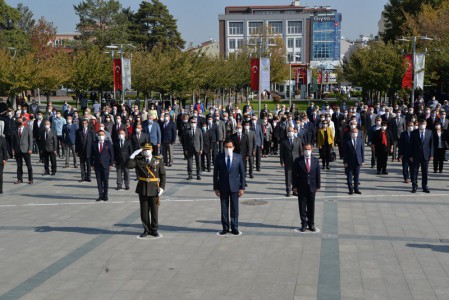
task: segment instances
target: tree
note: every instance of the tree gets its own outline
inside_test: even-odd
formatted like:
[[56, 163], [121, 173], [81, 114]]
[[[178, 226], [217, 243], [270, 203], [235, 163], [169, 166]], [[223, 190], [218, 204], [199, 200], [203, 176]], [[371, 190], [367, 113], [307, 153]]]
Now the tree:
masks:
[[37, 58], [44, 59], [52, 53], [55, 49], [51, 42], [55, 40], [56, 36], [57, 29], [52, 22], [48, 22], [43, 16], [38, 21], [36, 25], [31, 29], [30, 36], [32, 50], [36, 55]]
[[76, 5], [74, 5], [75, 13], [79, 16], [80, 20], [76, 27], [81, 34], [81, 42], [84, 47], [88, 47], [89, 42], [92, 42], [100, 48], [103, 48], [107, 45], [115, 43], [128, 43], [128, 31], [129, 23], [126, 15], [122, 10], [121, 3], [117, 0], [86, 0]]
[[29, 7], [24, 5], [20, 2], [17, 7], [17, 9], [20, 13], [21, 17], [18, 23], [18, 28], [24, 32], [28, 34], [30, 33], [35, 24], [35, 20], [33, 18], [33, 14], [29, 8]]
[[4, 0], [0, 0], [0, 47], [3, 48], [8, 47], [12, 47], [16, 48], [18, 52], [23, 53], [29, 46], [27, 33], [21, 28], [21, 24], [22, 18], [21, 11], [6, 4]]
[[386, 4], [384, 10], [383, 15], [385, 19], [385, 32], [381, 35], [385, 43], [392, 42], [404, 35], [404, 26], [406, 22], [406, 15], [410, 15], [416, 17], [420, 13], [422, 4], [429, 4], [435, 7], [439, 5], [443, 0], [390, 0], [388, 4]]
[[138, 10], [134, 16], [132, 23], [132, 39], [137, 43], [150, 52], [154, 47], [159, 46], [165, 49], [169, 48], [182, 49], [184, 48], [185, 43], [177, 29], [177, 21], [169, 12], [168, 8], [158, 0], [153, 0], [150, 2], [146, 1], [142, 1]]

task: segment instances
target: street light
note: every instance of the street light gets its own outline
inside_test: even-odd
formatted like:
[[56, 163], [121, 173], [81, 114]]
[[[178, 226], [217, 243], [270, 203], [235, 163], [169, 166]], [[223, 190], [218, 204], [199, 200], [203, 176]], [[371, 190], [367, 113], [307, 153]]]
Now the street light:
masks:
[[411, 103], [413, 103], [415, 99], [416, 82], [415, 77], [415, 63], [416, 49], [416, 45], [418, 38], [419, 40], [428, 41], [432, 41], [433, 39], [429, 37], [425, 36], [414, 36], [410, 37], [403, 37], [399, 39], [396, 41], [407, 42], [413, 41], [412, 59], [413, 61], [413, 86], [411, 96]]
[[[131, 48], [135, 49], [136, 47], [130, 44], [112, 44], [107, 46], [106, 47], [106, 48], [111, 50], [112, 56], [113, 58], [114, 56], [114, 50], [119, 50], [121, 63], [121, 70], [123, 70], [123, 59], [124, 49], [127, 48]], [[124, 96], [125, 92], [123, 86], [124, 85], [123, 80], [124, 79], [122, 75], [121, 80], [122, 86], [121, 99], [121, 103], [124, 104]], [[114, 99], [115, 97], [115, 87], [114, 85]]]
[[287, 55], [287, 57], [289, 64], [289, 98], [289, 105], [291, 108], [292, 104], [292, 87], [291, 83], [292, 73], [291, 74], [292, 68], [292, 63], [291, 58], [301, 58], [301, 56], [296, 54], [294, 55]]
[[258, 104], [258, 115], [260, 115], [261, 109], [261, 99], [262, 95], [261, 84], [261, 77], [262, 71], [261, 73], [260, 66], [262, 57], [262, 53], [263, 49], [265, 52], [268, 48], [269, 47], [275, 47], [278, 45], [269, 43], [269, 41], [265, 41], [265, 43], [263, 43], [264, 38], [262, 37], [260, 38], [258, 38], [256, 44], [248, 44], [248, 46], [254, 46], [258, 47], [259, 51], [259, 79]]

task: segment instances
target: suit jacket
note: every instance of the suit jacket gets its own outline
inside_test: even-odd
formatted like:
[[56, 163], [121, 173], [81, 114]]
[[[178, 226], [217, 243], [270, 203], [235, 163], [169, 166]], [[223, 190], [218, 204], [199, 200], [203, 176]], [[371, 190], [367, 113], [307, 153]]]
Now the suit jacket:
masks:
[[63, 139], [63, 143], [67, 145], [75, 145], [76, 143], [76, 133], [78, 129], [78, 126], [74, 124], [67, 124], [63, 125], [62, 133]]
[[107, 140], [106, 139], [103, 143], [103, 148], [101, 153], [100, 154], [99, 147], [99, 143], [101, 142], [97, 141], [92, 144], [92, 148], [91, 163], [95, 168], [96, 169], [104, 168], [106, 169], [113, 165], [114, 159], [114, 151], [112, 143], [111, 143]]
[[256, 141], [256, 146], [261, 147], [259, 146], [263, 146], [264, 136], [263, 137], [263, 132], [261, 127], [262, 126], [257, 124], [257, 125], [254, 126], [253, 124], [251, 127], [252, 128], [251, 130], [255, 133]]
[[411, 138], [411, 158], [418, 162], [427, 161], [434, 156], [434, 147], [433, 134], [431, 130], [427, 129], [425, 131], [425, 135], [424, 142], [421, 141], [420, 133], [419, 129], [412, 131]]
[[39, 140], [40, 144], [40, 148], [41, 150], [45, 150], [47, 152], [53, 152], [57, 150], [57, 144], [58, 142], [56, 134], [50, 129], [48, 132], [45, 130], [41, 131]]
[[[448, 149], [448, 131], [443, 129], [441, 132], [441, 141], [443, 149], [446, 150]], [[437, 149], [438, 149], [439, 144], [439, 140], [437, 131], [435, 130], [433, 130], [433, 134], [434, 150]]]
[[256, 137], [255, 132], [250, 130], [249, 132], [244, 132], [242, 135], [240, 146], [240, 153], [244, 160], [248, 157], [253, 156], [256, 149]]
[[435, 118], [430, 117], [426, 119], [427, 127], [427, 129], [432, 130], [435, 128], [435, 123], [438, 121], [440, 121], [440, 118], [439, 117], [435, 117]]
[[22, 131], [22, 135], [20, 139], [18, 132], [20, 128], [15, 128], [17, 129], [13, 132], [12, 141], [12, 148], [16, 153], [20, 150], [23, 154], [29, 151], [32, 151], [33, 147], [33, 134], [30, 128], [24, 126]]
[[235, 147], [234, 149], [234, 153], [242, 154], [241, 153], [241, 144], [243, 136], [243, 132], [241, 135], [242, 138], [240, 139], [240, 143], [238, 137], [238, 133], [234, 133], [236, 134], [231, 135], [231, 139], [233, 142]]
[[219, 120], [214, 122], [213, 123], [217, 125], [218, 136], [217, 137], [217, 141], [223, 141], [226, 137], [226, 125], [223, 121]]
[[364, 162], [364, 139], [360, 138], [356, 138], [356, 145], [354, 149], [354, 147], [352, 138], [345, 141], [345, 145], [343, 155], [343, 162], [344, 164], [348, 164], [348, 168], [352, 168], [361, 166]]
[[305, 161], [305, 157], [300, 155], [295, 161], [293, 165], [292, 174], [292, 187], [297, 188], [299, 195], [307, 193], [307, 192], [316, 193], [316, 190], [321, 188], [320, 167], [319, 159], [311, 155], [310, 166], [310, 173], [307, 173]]
[[8, 148], [8, 143], [4, 136], [0, 136], [0, 164], [2, 160], [7, 161], [9, 157]]
[[220, 153], [217, 157], [215, 161], [213, 176], [213, 180], [214, 190], [218, 190], [222, 193], [229, 193], [227, 192], [235, 193], [241, 190], [245, 190], [245, 169], [243, 160], [241, 155], [237, 153], [233, 153], [231, 167], [229, 172], [227, 166], [225, 153]]
[[203, 136], [203, 152], [205, 153], [209, 153], [212, 149], [212, 142], [213, 144], [212, 137], [212, 131], [210, 130], [206, 130], [206, 132], [202, 132]]
[[325, 138], [325, 133], [327, 136], [327, 143], [329, 146], [333, 146], [334, 143], [333, 134], [332, 128], [330, 128], [328, 127], [326, 131], [323, 128], [318, 131], [317, 138], [317, 143], [318, 147], [322, 147], [324, 146]]
[[286, 138], [281, 142], [280, 147], [280, 163], [284, 165], [287, 169], [291, 170], [293, 168], [293, 164], [296, 159], [297, 158], [302, 155], [302, 143], [300, 139], [301, 138], [294, 138], [293, 141], [293, 145], [290, 144], [290, 139]]
[[198, 153], [203, 150], [203, 136], [202, 131], [198, 126], [195, 130], [195, 132], [193, 136], [192, 131], [190, 128], [185, 131], [184, 140], [184, 149], [187, 153], [188, 157], [194, 154], [195, 152]]
[[127, 161], [131, 155], [133, 151], [132, 150], [131, 142], [127, 139], [126, 138], [123, 142], [123, 146], [121, 146], [121, 140], [120, 140], [113, 144], [114, 150], [114, 159], [116, 163], [117, 166], [124, 166]]
[[410, 145], [411, 139], [411, 134], [410, 132], [410, 137], [407, 131], [403, 131], [401, 135], [398, 146], [399, 146], [398, 155], [400, 156], [404, 156], [401, 158], [405, 161], [408, 161], [411, 155], [411, 143]]
[[161, 157], [153, 155], [148, 165], [146, 158], [139, 154], [133, 159], [129, 159], [126, 163], [126, 167], [130, 169], [136, 168], [137, 177], [142, 178], [154, 178], [148, 170], [149, 168], [155, 177], [155, 178], [159, 178], [159, 182], [151, 182], [143, 181], [139, 180], [136, 187], [136, 193], [143, 196], [156, 197], [158, 194], [158, 189], [159, 187], [165, 190], [166, 178], [166, 173], [163, 161]]
[[38, 124], [38, 119], [34, 120], [33, 129], [33, 137], [37, 142], [40, 138], [40, 136], [41, 132], [45, 130], [45, 120], [39, 120], [41, 121], [39, 125]]
[[117, 124], [114, 124], [112, 128], [112, 130], [111, 137], [114, 143], [119, 140], [119, 134], [120, 130], [124, 130], [125, 131], [125, 135], [127, 139], [129, 139], [128, 132], [124, 124], [118, 124], [119, 128], [117, 130]]
[[90, 159], [91, 155], [92, 145], [95, 139], [95, 135], [94, 132], [88, 129], [86, 135], [84, 135], [84, 130], [85, 129], [81, 128], [77, 131], [75, 145], [75, 149], [77, 153], [81, 158]]
[[385, 152], [389, 153], [391, 148], [391, 146], [393, 143], [393, 138], [391, 132], [387, 130], [384, 132], [386, 132], [387, 146], [383, 145], [382, 142], [382, 129], [375, 131], [373, 137], [373, 144], [375, 145], [375, 149], [376, 153], [385, 153]]
[[148, 140], [151, 144], [156, 145], [161, 144], [161, 130], [159, 125], [157, 122], [153, 122], [152, 127], [151, 125], [151, 130], [149, 130], [149, 125], [147, 121], [145, 123], [144, 121], [142, 128], [142, 132], [147, 134], [148, 136]]
[[390, 119], [388, 128], [392, 135], [394, 141], [398, 141], [399, 140], [402, 133], [402, 132], [406, 131], [406, 124], [404, 118], [401, 117], [398, 122], [397, 119], [398, 118], [392, 118]]
[[176, 126], [174, 122], [173, 121], [169, 121], [167, 124], [167, 126], [165, 122], [160, 124], [161, 135], [161, 139], [162, 143], [168, 144], [172, 144], [175, 143], [176, 139]]
[[150, 142], [147, 134], [141, 132], [140, 134], [140, 138], [138, 139], [136, 133], [133, 134], [131, 138], [131, 142], [132, 150], [133, 152], [139, 149], [145, 144]]

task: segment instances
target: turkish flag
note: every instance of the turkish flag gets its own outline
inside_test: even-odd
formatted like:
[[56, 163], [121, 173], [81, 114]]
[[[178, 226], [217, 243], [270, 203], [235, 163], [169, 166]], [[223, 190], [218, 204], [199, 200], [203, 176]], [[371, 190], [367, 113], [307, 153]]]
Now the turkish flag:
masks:
[[252, 58], [251, 61], [251, 73], [250, 80], [251, 90], [254, 91], [258, 91], [259, 89], [259, 79], [260, 65], [259, 58]]
[[122, 76], [121, 63], [121, 59], [114, 59], [113, 62], [114, 86], [114, 90], [122, 90]]
[[402, 80], [402, 89], [412, 89], [413, 87], [413, 58], [411, 54], [404, 54], [403, 57], [403, 66], [405, 70], [405, 73]]

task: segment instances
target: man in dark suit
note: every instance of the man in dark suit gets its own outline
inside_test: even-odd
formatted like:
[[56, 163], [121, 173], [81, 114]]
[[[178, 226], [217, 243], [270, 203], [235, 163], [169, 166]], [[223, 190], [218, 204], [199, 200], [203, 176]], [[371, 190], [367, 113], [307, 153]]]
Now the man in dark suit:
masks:
[[93, 144], [92, 148], [91, 163], [94, 167], [96, 175], [98, 191], [99, 191], [99, 198], [95, 201], [108, 201], [109, 173], [112, 167], [114, 160], [114, 152], [113, 147], [110, 141], [106, 140], [106, 135], [104, 131], [100, 130], [98, 133], [98, 141]]
[[73, 119], [70, 115], [67, 118], [67, 124], [63, 125], [62, 132], [63, 142], [65, 155], [66, 155], [64, 168], [68, 168], [69, 166], [70, 156], [70, 152], [72, 152], [73, 158], [74, 167], [76, 168], [78, 167], [77, 163], [76, 152], [76, 133], [78, 129], [77, 125], [73, 124]]
[[[133, 152], [139, 149], [145, 144], [150, 142], [147, 134], [142, 132], [142, 125], [138, 124], [136, 127], [135, 133], [132, 135], [131, 140], [131, 144]], [[156, 124], [154, 125], [158, 126], [160, 125]]]
[[150, 235], [157, 238], [162, 237], [158, 232], [158, 207], [160, 203], [160, 197], [163, 193], [165, 189], [166, 179], [166, 174], [163, 161], [159, 156], [153, 156], [152, 152], [153, 148], [148, 142], [141, 149], [135, 150], [126, 163], [126, 167], [130, 169], [135, 169], [138, 177], [138, 182], [135, 193], [139, 194], [141, 220], [145, 231], [138, 237], [142, 239]]
[[373, 136], [373, 140], [372, 147], [374, 150], [375, 155], [377, 159], [377, 174], [388, 174], [387, 169], [387, 165], [388, 155], [393, 152], [393, 139], [390, 131], [387, 130], [387, 121], [382, 121], [380, 130], [375, 131]]
[[203, 151], [201, 155], [201, 168], [203, 172], [207, 170], [209, 173], [211, 170], [211, 159], [212, 155], [213, 135], [213, 131], [212, 129], [208, 130], [208, 125], [203, 123], [202, 127], [203, 141]]
[[3, 113], [6, 113], [6, 117], [3, 118], [4, 124], [4, 131], [5, 139], [7, 140], [8, 144], [8, 152], [11, 159], [13, 156], [13, 148], [12, 150], [13, 143], [12, 141], [15, 134], [17, 128], [16, 125], [16, 119], [14, 116], [14, 112], [11, 108], [7, 111]]
[[[221, 221], [223, 230], [218, 233], [218, 235], [223, 236], [227, 234], [230, 228], [233, 235], [241, 235], [241, 233], [238, 229], [239, 205], [239, 197], [243, 196], [245, 188], [245, 173], [244, 164], [241, 155], [233, 152], [234, 148], [234, 144], [231, 139], [226, 139], [224, 143], [224, 152], [218, 155], [214, 166], [213, 187], [216, 195], [220, 197], [221, 207]], [[230, 212], [231, 226], [229, 226], [229, 205], [230, 207]]]
[[410, 160], [411, 150], [411, 143], [410, 145], [411, 138], [411, 134], [414, 129], [414, 122], [408, 122], [406, 131], [402, 132], [401, 136], [399, 140], [399, 144], [398, 146], [399, 150], [398, 152], [399, 160], [402, 161], [402, 169], [403, 173], [404, 183], [409, 183], [410, 176], [413, 176], [413, 164]]
[[358, 187], [359, 185], [359, 180], [360, 170], [363, 165], [364, 161], [364, 139], [359, 137], [359, 133], [357, 128], [351, 129], [351, 136], [349, 140], [344, 141], [345, 145], [343, 155], [343, 161], [347, 178], [347, 183], [350, 196], [355, 192], [357, 194], [361, 194]]
[[176, 127], [175, 123], [171, 120], [170, 116], [167, 112], [164, 116], [164, 122], [160, 126], [161, 134], [162, 148], [162, 152], [165, 165], [171, 167], [173, 164], [173, 145], [176, 140]]
[[41, 132], [45, 130], [44, 122], [42, 113], [40, 112], [38, 112], [37, 117], [34, 121], [33, 128], [33, 139], [34, 141], [38, 147], [39, 158], [39, 162], [43, 162], [43, 156], [42, 149], [40, 149], [40, 138]]
[[430, 193], [428, 186], [428, 169], [429, 161], [433, 160], [434, 152], [434, 148], [433, 135], [431, 130], [426, 129], [427, 121], [423, 119], [419, 121], [419, 129], [413, 131], [411, 135], [411, 142], [410, 140], [411, 151], [410, 160], [413, 164], [412, 185], [412, 193], [416, 193], [417, 187], [418, 187], [417, 182], [419, 168], [421, 168], [422, 176], [422, 188], [425, 193]]
[[429, 119], [428, 117], [426, 121], [427, 125], [426, 128], [431, 131], [434, 130], [436, 121], [441, 123], [440, 119], [437, 115], [435, 110], [432, 110]]
[[95, 134], [89, 129], [88, 124], [88, 120], [84, 119], [81, 126], [77, 132], [75, 144], [75, 149], [78, 157], [79, 157], [80, 161], [81, 179], [79, 182], [87, 181], [85, 182], [91, 182], [91, 157], [92, 145], [95, 138]]
[[254, 158], [256, 149], [256, 137], [255, 132], [250, 130], [250, 123], [246, 121], [243, 123], [244, 129], [240, 145], [240, 153], [245, 163], [245, 174], [248, 169], [250, 178], [254, 178], [253, 173]]
[[263, 137], [263, 133], [261, 125], [258, 122], [257, 116], [253, 116], [252, 119], [251, 129], [255, 134], [256, 139], [255, 148], [256, 171], [260, 171], [261, 169], [261, 159], [262, 155], [263, 143], [264, 138]]
[[293, 164], [296, 159], [297, 158], [302, 155], [302, 143], [300, 139], [294, 137], [294, 127], [289, 127], [287, 135], [287, 138], [282, 141], [280, 145], [280, 163], [282, 167], [284, 167], [285, 178], [286, 190], [286, 196], [289, 197], [290, 195], [290, 191], [292, 184], [292, 174]]
[[[114, 144], [119, 140], [119, 134], [121, 130], [124, 130], [127, 136], [126, 126], [122, 123], [122, 119], [121, 116], [117, 116], [115, 122], [115, 123], [112, 128], [112, 130], [111, 137]], [[126, 137], [129, 141], [131, 138], [132, 137], [126, 136]]]
[[232, 139], [234, 146], [234, 148], [233, 152], [236, 153], [241, 154], [241, 144], [243, 136], [243, 131], [242, 126], [241, 124], [237, 124], [236, 129], [236, 133], [232, 135], [231, 136], [231, 141]]
[[6, 139], [2, 136], [0, 136], [0, 160], [1, 158], [0, 167], [0, 194], [3, 194], [3, 171], [9, 157], [7, 143]]
[[12, 150], [17, 162], [17, 176], [18, 180], [14, 183], [17, 184], [23, 183], [23, 159], [25, 162], [28, 170], [28, 174], [29, 184], [33, 184], [33, 171], [31, 163], [31, 156], [33, 145], [33, 136], [32, 132], [30, 128], [23, 125], [23, 121], [20, 117], [17, 121], [17, 128], [14, 132], [12, 138]]
[[393, 149], [392, 162], [396, 159], [398, 159], [397, 152], [399, 140], [401, 136], [402, 132], [406, 131], [406, 123], [404, 118], [402, 118], [401, 113], [402, 112], [398, 111], [395, 117], [390, 119], [388, 127], [390, 132], [392, 133], [393, 141]]
[[313, 156], [312, 155], [313, 146], [307, 143], [304, 147], [304, 155], [296, 159], [293, 165], [292, 178], [293, 192], [298, 194], [298, 200], [301, 223], [300, 232], [305, 232], [307, 225], [310, 231], [315, 232], [316, 230], [314, 223], [315, 201], [315, 194], [321, 188], [320, 169], [320, 164], [319, 159]]
[[125, 186], [125, 190], [130, 190], [129, 182], [130, 184], [129, 173], [129, 169], [125, 167], [125, 165], [130, 156], [132, 152], [131, 142], [126, 137], [125, 130], [120, 130], [118, 135], [119, 139], [113, 144], [114, 148], [114, 157], [117, 175], [117, 185], [116, 190], [122, 189], [124, 182]]
[[40, 139], [40, 144], [39, 148], [41, 149], [43, 157], [44, 162], [44, 166], [45, 172], [41, 175], [50, 175], [49, 162], [50, 160], [51, 164], [51, 176], [55, 176], [57, 169], [56, 156], [56, 152], [58, 140], [56, 135], [51, 129], [50, 121], [46, 120], [44, 124], [44, 129], [41, 133]]
[[200, 157], [202, 153], [203, 149], [203, 136], [201, 130], [197, 128], [197, 122], [194, 118], [190, 118], [190, 128], [185, 131], [184, 139], [185, 147], [185, 156], [187, 157], [187, 161], [188, 165], [187, 166], [188, 176], [187, 180], [192, 180], [193, 168], [193, 158], [195, 157], [196, 168], [197, 174], [197, 180], [201, 180], [201, 176]]

